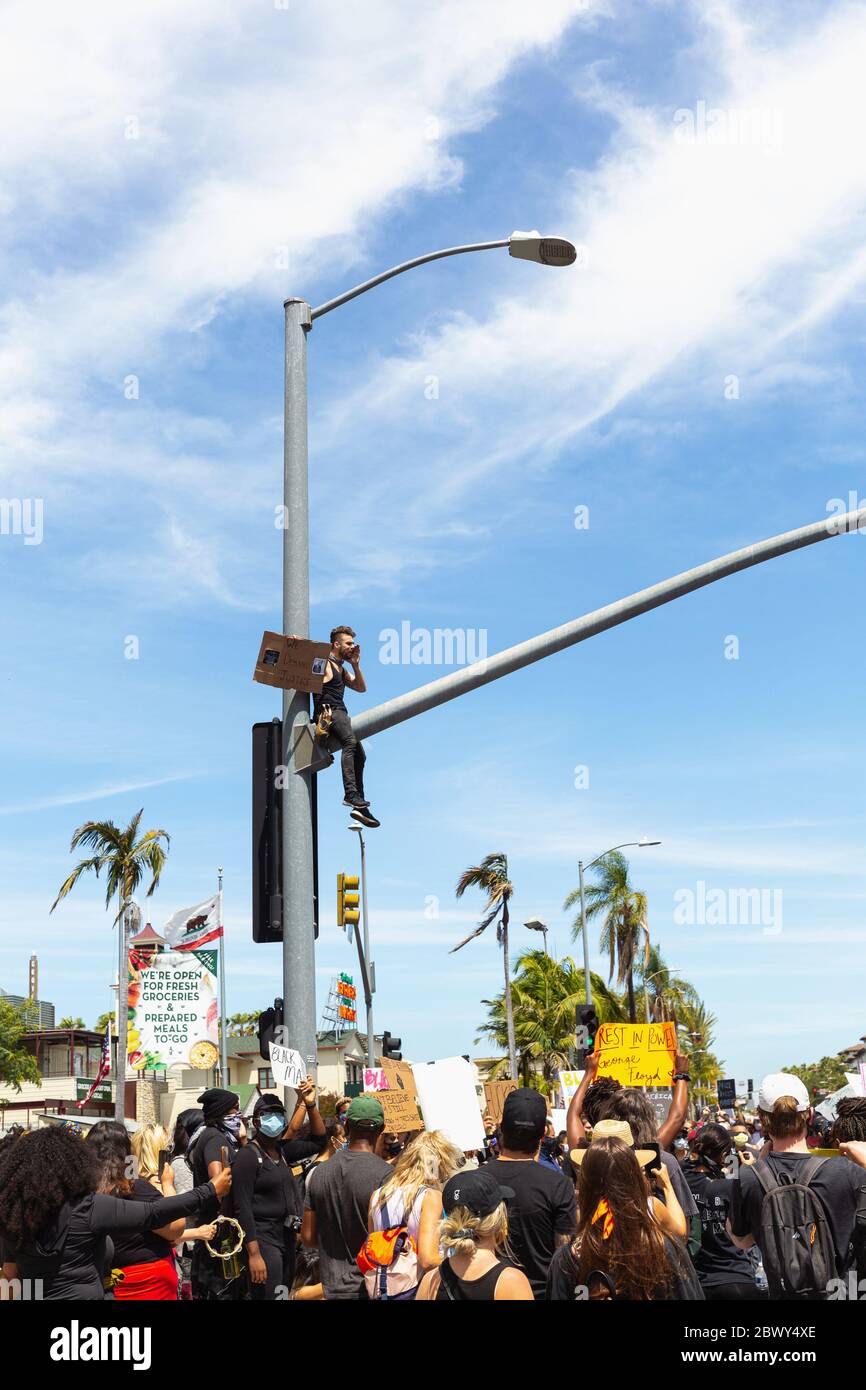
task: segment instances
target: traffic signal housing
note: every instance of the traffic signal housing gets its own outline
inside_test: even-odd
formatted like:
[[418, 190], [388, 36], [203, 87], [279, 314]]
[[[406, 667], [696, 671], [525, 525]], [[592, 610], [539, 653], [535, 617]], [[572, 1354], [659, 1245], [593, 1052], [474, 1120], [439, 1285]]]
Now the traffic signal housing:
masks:
[[337, 877], [337, 920], [340, 927], [357, 924], [359, 920], [359, 877], [340, 873]]
[[283, 998], [275, 998], [273, 1007], [265, 1010], [259, 1016], [257, 1031], [258, 1035], [260, 1055], [262, 1059], [270, 1063], [270, 1055], [269, 1044], [273, 1042], [276, 1029], [283, 1027]]
[[382, 1044], [382, 1055], [383, 1059], [388, 1060], [398, 1061], [402, 1060], [402, 1042], [401, 1038], [393, 1036], [387, 1031], [383, 1033]]
[[576, 1006], [575, 1046], [578, 1053], [578, 1064], [582, 1067], [586, 1054], [594, 1050], [595, 1037], [600, 1025], [597, 1013], [593, 1005], [584, 1004]]

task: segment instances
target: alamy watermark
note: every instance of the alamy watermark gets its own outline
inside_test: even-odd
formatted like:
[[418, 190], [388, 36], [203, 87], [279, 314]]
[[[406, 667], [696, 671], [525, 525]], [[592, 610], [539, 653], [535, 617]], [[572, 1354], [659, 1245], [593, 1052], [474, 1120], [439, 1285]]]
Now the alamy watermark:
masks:
[[[830, 535], [853, 533], [866, 534], [866, 499], [861, 499], [856, 489], [850, 489], [847, 500], [835, 497], [827, 501], [825, 509], [829, 515], [827, 523], [827, 530]], [[850, 514], [859, 512], [863, 514], [854, 518]]]
[[38, 545], [42, 543], [44, 532], [44, 501], [39, 498], [0, 498], [0, 536], [23, 536], [25, 545]]
[[693, 108], [678, 108], [673, 114], [676, 142], [683, 144], [718, 146], [752, 146], [774, 153], [780, 148], [783, 136], [783, 120], [781, 110], [776, 108], [730, 108], [709, 106], [705, 100], [699, 99]]
[[705, 881], [699, 880], [694, 888], [679, 888], [674, 894], [674, 906], [673, 920], [676, 925], [705, 926], [761, 926], [763, 935], [778, 935], [782, 932], [783, 909], [783, 894], [781, 889], [737, 888], [708, 888]]
[[488, 653], [488, 634], [486, 629], [462, 628], [414, 628], [409, 620], [403, 620], [399, 630], [390, 627], [379, 632], [379, 662], [385, 665], [416, 665], [461, 666], [485, 661]]

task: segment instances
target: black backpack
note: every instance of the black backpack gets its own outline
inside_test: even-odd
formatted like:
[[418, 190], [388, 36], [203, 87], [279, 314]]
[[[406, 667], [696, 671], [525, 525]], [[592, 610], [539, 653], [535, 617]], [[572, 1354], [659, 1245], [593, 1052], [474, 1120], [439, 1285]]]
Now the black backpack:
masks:
[[752, 1169], [764, 1193], [761, 1207], [759, 1243], [771, 1298], [778, 1300], [818, 1300], [828, 1298], [830, 1281], [837, 1278], [837, 1260], [832, 1231], [824, 1204], [810, 1185], [826, 1159], [814, 1156], [804, 1165], [798, 1181], [781, 1180], [769, 1162], [761, 1159]]

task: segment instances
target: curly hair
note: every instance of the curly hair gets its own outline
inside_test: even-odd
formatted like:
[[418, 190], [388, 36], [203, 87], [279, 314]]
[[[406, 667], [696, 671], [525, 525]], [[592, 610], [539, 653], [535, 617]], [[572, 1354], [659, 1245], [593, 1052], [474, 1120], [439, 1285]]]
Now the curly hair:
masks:
[[604, 1108], [608, 1103], [615, 1092], [621, 1089], [621, 1083], [613, 1077], [603, 1076], [588, 1087], [584, 1099], [582, 1116], [592, 1128], [604, 1116]]
[[130, 1159], [132, 1153], [130, 1137], [124, 1125], [114, 1121], [105, 1120], [93, 1125], [85, 1141], [88, 1151], [92, 1153], [98, 1168], [98, 1191], [118, 1197], [127, 1198], [131, 1192], [130, 1174], [132, 1170]]
[[59, 1126], [50, 1126], [23, 1136], [14, 1144], [5, 1149], [0, 1157], [0, 1235], [13, 1251], [23, 1248], [45, 1228], [65, 1204], [95, 1191], [98, 1178], [98, 1168], [86, 1144], [78, 1137]]
[[866, 1098], [856, 1097], [847, 1097], [838, 1102], [837, 1113], [832, 1132], [833, 1138], [836, 1143], [866, 1140]]

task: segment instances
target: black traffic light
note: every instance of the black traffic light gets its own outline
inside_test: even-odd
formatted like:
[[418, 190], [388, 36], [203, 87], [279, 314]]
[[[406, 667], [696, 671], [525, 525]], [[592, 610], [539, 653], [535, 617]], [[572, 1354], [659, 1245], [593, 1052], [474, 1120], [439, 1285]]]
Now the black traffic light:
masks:
[[275, 998], [273, 1007], [267, 1009], [259, 1015], [258, 1026], [258, 1034], [260, 1055], [265, 1061], [270, 1062], [269, 1044], [274, 1041], [275, 1029], [283, 1027], [283, 998]]
[[[282, 843], [282, 777], [296, 775], [282, 767], [282, 720], [275, 718], [270, 722], [253, 724], [252, 734], [252, 940], [257, 943], [282, 942], [283, 886]], [[313, 775], [310, 780], [311, 794], [314, 893], [312, 909], [314, 936], [318, 940], [319, 918], [317, 820], [317, 779]]]
[[595, 1037], [600, 1025], [596, 1010], [593, 1005], [576, 1005], [576, 1031], [575, 1042], [577, 1050], [584, 1055], [594, 1049]]
[[383, 1059], [388, 1060], [398, 1061], [402, 1060], [402, 1042], [401, 1038], [392, 1036], [388, 1031], [383, 1033], [382, 1044], [382, 1055]]

